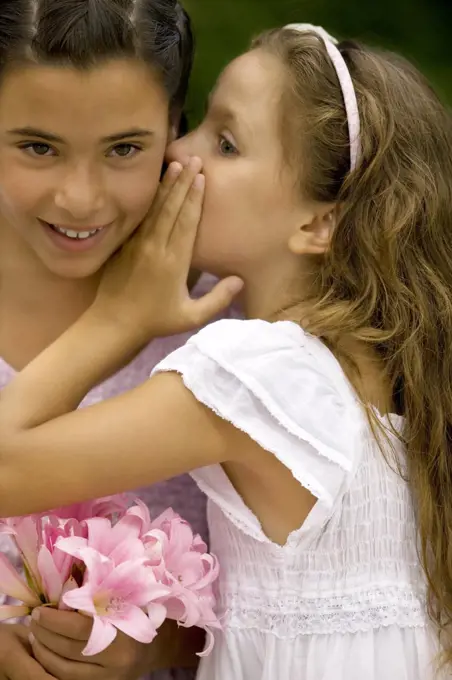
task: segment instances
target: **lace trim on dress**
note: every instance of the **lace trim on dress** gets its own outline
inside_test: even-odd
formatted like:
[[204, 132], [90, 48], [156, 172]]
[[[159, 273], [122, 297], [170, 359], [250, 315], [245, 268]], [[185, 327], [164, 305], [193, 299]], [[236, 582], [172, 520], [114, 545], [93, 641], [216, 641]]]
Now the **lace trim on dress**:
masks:
[[263, 593], [242, 591], [223, 593], [221, 600], [221, 609], [226, 613], [227, 628], [248, 629], [255, 629], [282, 639], [294, 638], [300, 635], [306, 635], [365, 632], [379, 628], [394, 625], [404, 628], [422, 627], [427, 625], [427, 613], [420, 597], [408, 587], [391, 586], [387, 588], [373, 588], [352, 594], [334, 595], [309, 599], [297, 594], [278, 594], [278, 602], [272, 601]]

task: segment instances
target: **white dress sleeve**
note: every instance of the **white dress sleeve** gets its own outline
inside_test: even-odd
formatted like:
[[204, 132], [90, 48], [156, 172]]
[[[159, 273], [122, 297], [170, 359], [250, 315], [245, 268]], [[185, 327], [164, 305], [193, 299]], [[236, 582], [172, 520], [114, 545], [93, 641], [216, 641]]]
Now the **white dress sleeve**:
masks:
[[153, 372], [175, 371], [181, 375], [185, 385], [201, 403], [248, 435], [264, 449], [274, 454], [292, 473], [295, 478], [318, 499], [325, 509], [332, 510], [349, 485], [358, 461], [359, 450], [357, 432], [362, 425], [357, 399], [336, 359], [320, 340], [308, 334], [292, 322], [269, 323], [261, 320], [244, 320], [224, 319], [208, 326], [157, 365]]

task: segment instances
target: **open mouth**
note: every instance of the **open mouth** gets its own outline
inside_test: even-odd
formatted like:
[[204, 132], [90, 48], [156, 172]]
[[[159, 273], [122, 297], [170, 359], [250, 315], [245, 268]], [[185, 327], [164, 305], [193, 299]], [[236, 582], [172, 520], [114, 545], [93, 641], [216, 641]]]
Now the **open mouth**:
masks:
[[64, 228], [54, 224], [46, 223], [53, 231], [66, 237], [72, 240], [86, 240], [91, 238], [103, 230], [103, 227], [91, 230], [81, 231], [77, 231], [69, 229]]

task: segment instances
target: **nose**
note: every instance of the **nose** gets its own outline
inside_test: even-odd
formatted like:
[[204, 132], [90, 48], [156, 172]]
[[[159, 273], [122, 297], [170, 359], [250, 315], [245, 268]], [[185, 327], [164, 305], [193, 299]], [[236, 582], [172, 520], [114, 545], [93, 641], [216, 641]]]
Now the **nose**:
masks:
[[105, 201], [104, 193], [101, 179], [96, 172], [85, 164], [77, 164], [62, 176], [61, 181], [55, 193], [54, 201], [56, 206], [70, 214], [75, 219], [84, 220], [93, 217], [97, 212], [103, 208]]
[[167, 164], [176, 161], [183, 164], [192, 156], [197, 156], [203, 158], [202, 154], [202, 150], [199, 143], [197, 141], [196, 131], [194, 131], [181, 138], [174, 141], [167, 147], [166, 158]]

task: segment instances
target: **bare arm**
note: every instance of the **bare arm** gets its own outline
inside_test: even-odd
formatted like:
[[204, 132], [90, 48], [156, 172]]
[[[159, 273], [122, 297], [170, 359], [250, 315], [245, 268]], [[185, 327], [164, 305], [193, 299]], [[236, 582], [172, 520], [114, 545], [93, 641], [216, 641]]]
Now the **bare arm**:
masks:
[[71, 414], [90, 390], [153, 337], [181, 332], [202, 325], [230, 303], [238, 289], [236, 279], [223, 282], [200, 300], [191, 300], [187, 290], [187, 280], [202, 205], [203, 187], [193, 181], [200, 168], [199, 158], [177, 174], [171, 165], [148, 219], [106, 268], [94, 305], [78, 322], [28, 366], [0, 395], [0, 516], [24, 514], [149, 484], [225, 458], [226, 436], [234, 438], [234, 431], [197, 402], [176, 375], [162, 375], [115, 399]]
[[[272, 455], [262, 450], [253, 440], [198, 402], [177, 374], [161, 374], [125, 394], [88, 408], [74, 411], [91, 388], [112, 372], [150, 338], [179, 332], [202, 325], [230, 303], [240, 287], [236, 277], [224, 281], [213, 291], [198, 301], [190, 300], [186, 285], [202, 202], [202, 192], [193, 181], [193, 172], [188, 168], [173, 185], [161, 206], [144, 229], [127, 244], [120, 256], [107, 267], [95, 304], [71, 329], [26, 368], [0, 395], [0, 516], [20, 515], [144, 486], [211, 464], [232, 462], [243, 497], [277, 541], [284, 542], [288, 531], [300, 527], [315, 500]], [[268, 488], [258, 487], [255, 479], [263, 477], [264, 469]], [[277, 502], [277, 507], [269, 503], [269, 493]], [[248, 472], [249, 485], [242, 483]]]
[[71, 412], [104, 374], [109, 373], [124, 355], [124, 344], [116, 327], [97, 323], [89, 312], [84, 319], [72, 327], [66, 334], [26, 368], [0, 395], [0, 516], [18, 515], [151, 484], [206, 465], [226, 460], [236, 448], [235, 443], [237, 431], [198, 402], [184, 386], [180, 377], [174, 374], [161, 374], [125, 394], [90, 407]]

